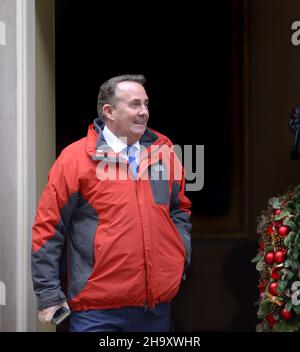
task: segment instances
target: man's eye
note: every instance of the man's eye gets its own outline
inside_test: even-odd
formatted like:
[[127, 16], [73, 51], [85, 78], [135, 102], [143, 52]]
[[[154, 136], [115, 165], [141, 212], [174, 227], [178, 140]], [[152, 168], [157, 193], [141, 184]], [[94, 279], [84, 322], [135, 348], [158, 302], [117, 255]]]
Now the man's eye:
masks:
[[[142, 105], [142, 103], [137, 101], [138, 102], [132, 102], [130, 105], [131, 107], [136, 108], [140, 108]], [[144, 105], [147, 110], [148, 108], [149, 103], [147, 101]]]

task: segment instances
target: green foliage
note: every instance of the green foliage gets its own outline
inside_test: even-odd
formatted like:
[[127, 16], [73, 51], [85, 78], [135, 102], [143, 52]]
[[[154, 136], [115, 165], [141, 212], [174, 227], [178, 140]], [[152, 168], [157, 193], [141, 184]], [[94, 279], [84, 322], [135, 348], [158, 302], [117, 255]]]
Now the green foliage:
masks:
[[276, 332], [296, 332], [300, 331], [300, 321], [299, 317], [296, 317], [288, 321], [283, 320], [285, 319], [280, 319], [275, 325], [273, 331]]
[[285, 307], [289, 312], [291, 310], [293, 305], [291, 300], [288, 300], [285, 306]]
[[264, 318], [267, 315], [271, 312], [272, 304], [268, 299], [264, 299], [259, 305], [259, 308], [257, 313], [257, 317], [260, 319]]
[[280, 280], [278, 282], [278, 290], [279, 292], [283, 292], [287, 287], [288, 285], [288, 281]]
[[293, 310], [294, 310], [296, 314], [300, 315], [300, 303], [299, 305], [295, 305], [293, 306]]
[[274, 197], [270, 199], [269, 200], [269, 205], [271, 205], [273, 209], [280, 209], [281, 203], [279, 199], [280, 198]]
[[257, 257], [255, 257], [250, 261], [253, 263], [258, 262], [263, 258], [261, 254], [259, 253], [255, 256]]

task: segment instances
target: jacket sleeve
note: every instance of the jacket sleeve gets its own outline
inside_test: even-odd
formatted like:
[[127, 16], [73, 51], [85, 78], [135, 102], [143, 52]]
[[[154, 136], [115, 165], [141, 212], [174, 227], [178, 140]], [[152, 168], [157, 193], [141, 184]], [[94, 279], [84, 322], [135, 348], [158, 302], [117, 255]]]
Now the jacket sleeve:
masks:
[[185, 272], [190, 264], [191, 260], [191, 238], [190, 234], [192, 226], [190, 221], [191, 211], [191, 204], [190, 200], [186, 197], [185, 192], [185, 173], [183, 168], [180, 162], [176, 156], [174, 161], [175, 165], [174, 167], [175, 173], [181, 177], [174, 178], [172, 182], [172, 187], [170, 201], [170, 214], [171, 218], [177, 229], [182, 239], [185, 248], [186, 254], [184, 273], [184, 279], [185, 277]]
[[65, 173], [63, 165], [59, 159], [57, 159], [50, 171], [47, 184], [42, 194], [37, 210], [35, 219], [32, 230], [32, 254], [31, 259], [33, 287], [38, 299], [38, 309], [41, 310], [45, 308], [59, 304], [66, 300], [65, 294], [62, 291], [59, 276], [59, 262], [69, 223], [76, 205], [76, 193], [71, 193]]

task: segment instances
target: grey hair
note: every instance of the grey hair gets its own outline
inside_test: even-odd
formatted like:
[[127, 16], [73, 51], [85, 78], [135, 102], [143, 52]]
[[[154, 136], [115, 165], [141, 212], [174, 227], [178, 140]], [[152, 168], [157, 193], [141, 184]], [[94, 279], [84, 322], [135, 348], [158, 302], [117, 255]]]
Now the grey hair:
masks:
[[100, 119], [100, 120], [104, 122], [103, 107], [104, 104], [109, 104], [115, 107], [116, 102], [115, 95], [116, 87], [118, 83], [126, 81], [135, 82], [139, 83], [144, 87], [146, 83], [146, 79], [143, 75], [139, 74], [124, 74], [126, 75], [122, 75], [114, 77], [103, 83], [100, 87], [98, 98], [97, 107], [98, 115]]

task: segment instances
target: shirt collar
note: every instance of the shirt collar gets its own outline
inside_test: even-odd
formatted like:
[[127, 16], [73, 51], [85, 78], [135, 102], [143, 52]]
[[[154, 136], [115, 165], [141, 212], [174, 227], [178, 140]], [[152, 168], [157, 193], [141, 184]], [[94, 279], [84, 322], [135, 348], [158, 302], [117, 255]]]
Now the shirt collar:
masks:
[[[105, 125], [104, 129], [103, 130], [103, 135], [108, 145], [112, 148], [115, 153], [119, 153], [126, 148], [127, 148], [127, 144], [119, 138]], [[138, 151], [140, 151], [140, 145], [139, 140], [132, 145], [132, 146], [136, 148], [137, 148]]]

